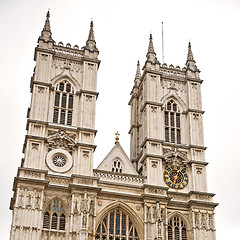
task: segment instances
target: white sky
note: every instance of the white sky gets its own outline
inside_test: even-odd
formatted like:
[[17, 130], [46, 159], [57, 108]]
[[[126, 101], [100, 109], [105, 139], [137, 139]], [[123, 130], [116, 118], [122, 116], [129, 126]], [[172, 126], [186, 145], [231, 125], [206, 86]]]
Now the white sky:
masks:
[[141, 65], [145, 62], [150, 31], [152, 32], [154, 45], [158, 58], [161, 62], [161, 22], [164, 21], [165, 49], [165, 63], [169, 64], [184, 66], [186, 60], [188, 40], [191, 40], [194, 57], [201, 72], [201, 77], [204, 81], [202, 88], [203, 108], [206, 112], [204, 116], [205, 142], [207, 147], [206, 156], [208, 163], [208, 184], [209, 192], [217, 193], [213, 201], [221, 203], [216, 209], [216, 218], [217, 240], [232, 239], [239, 235], [240, 225], [240, 194], [238, 189], [240, 161], [239, 153], [240, 133], [240, 96], [239, 92], [240, 82], [239, 74], [240, 38], [239, 28], [240, 24], [240, 0], [167, 0], [130, 1], [57, 0], [43, 0], [39, 1], [23, 0], [0, 0], [0, 26], [1, 36], [0, 40], [1, 52], [0, 64], [1, 68], [1, 91], [0, 98], [2, 111], [0, 120], [1, 132], [1, 171], [0, 178], [2, 193], [0, 200], [0, 239], [8, 239], [11, 221], [11, 212], [8, 208], [13, 193], [12, 188], [13, 181], [23, 156], [21, 152], [25, 134], [26, 116], [30, 101], [29, 85], [35, 64], [33, 56], [37, 41], [44, 24], [46, 12], [50, 7], [51, 15], [51, 26], [53, 38], [56, 42], [60, 41], [74, 45], [84, 46], [87, 39], [91, 19], [93, 17], [96, 42], [100, 52], [99, 58], [101, 62], [98, 78], [98, 90], [100, 94], [97, 103], [97, 109], [96, 128], [98, 132], [96, 139], [97, 149], [95, 153], [95, 167], [101, 161], [114, 145], [114, 133], [118, 130], [120, 134], [120, 143], [129, 155], [129, 108], [128, 103], [136, 69], [136, 63], [139, 58]]

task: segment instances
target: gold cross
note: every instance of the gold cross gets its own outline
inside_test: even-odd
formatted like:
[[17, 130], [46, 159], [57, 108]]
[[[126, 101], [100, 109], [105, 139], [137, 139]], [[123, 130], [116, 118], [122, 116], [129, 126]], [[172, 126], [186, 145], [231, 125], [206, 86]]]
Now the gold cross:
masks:
[[116, 140], [117, 143], [119, 141], [119, 137], [120, 133], [119, 135], [118, 130], [115, 134], [116, 136], [115, 140]]

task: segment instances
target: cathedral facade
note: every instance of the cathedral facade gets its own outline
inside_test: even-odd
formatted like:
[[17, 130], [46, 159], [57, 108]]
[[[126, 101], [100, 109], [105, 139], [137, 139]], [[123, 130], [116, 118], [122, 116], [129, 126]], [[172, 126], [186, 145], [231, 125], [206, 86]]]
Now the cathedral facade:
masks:
[[217, 205], [212, 199], [214, 194], [207, 192], [205, 150], [203, 132], [203, 113], [201, 102], [201, 79], [192, 52], [191, 46], [189, 42], [186, 65], [183, 69], [159, 62], [154, 51], [152, 35], [150, 35], [147, 58], [141, 72], [139, 61], [129, 103], [131, 109], [130, 142], [130, 159], [126, 154], [117, 139], [112, 149], [96, 169], [93, 169], [94, 139], [96, 134], [95, 125], [95, 112], [98, 93], [96, 88], [97, 82], [97, 74], [100, 62], [94, 36], [93, 23], [91, 22], [88, 38], [85, 46], [81, 48], [60, 42], [56, 44], [52, 37], [48, 11], [45, 24], [38, 41], [34, 56], [36, 63], [30, 85], [31, 93], [31, 102], [27, 116], [27, 132], [23, 148], [24, 157], [14, 180], [13, 189], [14, 193], [10, 205], [12, 212], [12, 221], [10, 235], [10, 240], [91, 240], [95, 239], [116, 240], [215, 240], [214, 210]]

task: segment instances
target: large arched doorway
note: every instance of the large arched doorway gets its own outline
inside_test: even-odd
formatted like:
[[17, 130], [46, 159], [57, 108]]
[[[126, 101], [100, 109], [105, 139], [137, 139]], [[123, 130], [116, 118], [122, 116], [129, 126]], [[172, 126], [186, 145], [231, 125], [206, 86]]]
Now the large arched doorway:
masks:
[[138, 232], [131, 218], [131, 216], [119, 208], [116, 208], [106, 213], [99, 223], [96, 229], [95, 239], [108, 240], [139, 240], [140, 238], [138, 234]]

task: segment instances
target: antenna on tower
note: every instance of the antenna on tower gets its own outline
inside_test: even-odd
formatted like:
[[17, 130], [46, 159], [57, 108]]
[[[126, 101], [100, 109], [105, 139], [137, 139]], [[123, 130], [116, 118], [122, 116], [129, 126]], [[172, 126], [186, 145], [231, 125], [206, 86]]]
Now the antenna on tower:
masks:
[[164, 63], [164, 40], [163, 27], [163, 21], [162, 23], [162, 63]]

